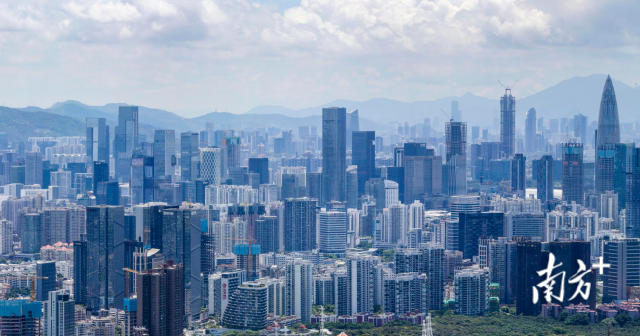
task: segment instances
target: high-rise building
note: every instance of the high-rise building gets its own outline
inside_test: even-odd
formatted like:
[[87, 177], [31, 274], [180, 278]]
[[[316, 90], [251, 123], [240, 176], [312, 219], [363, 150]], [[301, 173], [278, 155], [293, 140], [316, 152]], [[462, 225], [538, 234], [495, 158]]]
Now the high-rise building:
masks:
[[223, 316], [232, 294], [234, 293], [238, 286], [239, 286], [246, 281], [246, 271], [237, 269], [236, 270], [211, 274], [209, 277], [209, 314], [213, 316], [219, 317]]
[[549, 202], [554, 198], [553, 191], [553, 175], [554, 167], [553, 160], [552, 156], [548, 155], [543, 155], [539, 161], [538, 159], [537, 170], [537, 198], [543, 203]]
[[346, 212], [338, 211], [321, 211], [318, 215], [318, 221], [319, 231], [318, 244], [319, 252], [324, 253], [344, 253], [346, 249], [347, 237], [347, 216]]
[[613, 186], [614, 184], [613, 192], [618, 195], [619, 207], [621, 209], [626, 209], [626, 201], [627, 179], [628, 174], [632, 173], [633, 169], [634, 156], [636, 152], [636, 148], [635, 143], [616, 143], [614, 146], [614, 179]]
[[176, 161], [175, 134], [175, 130], [155, 130], [153, 147], [154, 165], [154, 178], [157, 180], [164, 180], [168, 183], [174, 181]]
[[455, 289], [455, 297], [456, 313], [461, 315], [474, 316], [483, 316], [489, 309], [489, 295], [490, 271], [488, 267], [482, 268], [476, 267], [464, 269], [455, 273], [454, 279]]
[[506, 304], [513, 304], [515, 297], [516, 275], [518, 271], [516, 268], [516, 250], [517, 244], [513, 241], [509, 241], [504, 237], [500, 237], [496, 240], [488, 240], [487, 247], [487, 265], [491, 271], [491, 283], [498, 283], [500, 290], [499, 298], [501, 303]]
[[94, 195], [97, 195], [98, 187], [99, 183], [104, 182], [109, 182], [109, 167], [107, 161], [93, 161], [93, 166], [92, 189]]
[[299, 198], [295, 199], [285, 199], [284, 222], [284, 243], [285, 251], [289, 252], [300, 251], [310, 251], [316, 248], [316, 210], [317, 200], [308, 198]]
[[640, 148], [635, 148], [630, 167], [629, 166], [630, 171], [627, 175], [626, 192], [626, 207], [625, 211], [626, 215], [625, 232], [628, 238], [640, 238], [640, 193], [637, 191], [640, 190]]
[[269, 184], [269, 162], [268, 158], [264, 157], [258, 158], [249, 158], [248, 167], [250, 173], [258, 173], [260, 177], [260, 184]]
[[137, 318], [138, 326], [147, 328], [149, 336], [177, 336], [182, 335], [184, 323], [185, 305], [185, 290], [183, 266], [181, 264], [175, 265], [170, 261], [158, 268], [152, 269], [140, 273], [136, 275], [137, 310]]
[[448, 172], [446, 180], [444, 181], [447, 186], [447, 195], [465, 195], [467, 191], [466, 188], [466, 165], [467, 157], [466, 152], [467, 144], [466, 140], [467, 136], [467, 126], [466, 122], [454, 121], [445, 123], [446, 151], [446, 162], [447, 166], [446, 171]]
[[201, 242], [200, 238], [201, 230], [201, 221], [204, 217], [204, 211], [192, 209], [184, 206], [179, 208], [165, 208], [162, 212], [163, 220], [162, 227], [162, 252], [166, 260], [173, 260], [174, 263], [181, 264], [185, 275], [184, 279], [186, 314], [196, 315], [200, 313], [202, 277], [201, 270]]
[[562, 144], [562, 190], [563, 200], [570, 203], [575, 201], [578, 204], [582, 204], [584, 195], [583, 190], [584, 177], [583, 164], [583, 143], [570, 143], [572, 142]]
[[109, 127], [107, 126], [105, 118], [86, 118], [86, 143], [85, 145], [87, 157], [89, 161], [102, 161], [109, 162], [110, 147], [109, 144], [110, 140], [109, 133]]
[[357, 254], [348, 256], [346, 261], [347, 273], [347, 289], [346, 298], [341, 296], [340, 301], [346, 301], [346, 310], [348, 315], [365, 312], [369, 312], [373, 311], [377, 296], [381, 294], [377, 287], [380, 286], [382, 273], [380, 267], [381, 262], [378, 257]]
[[574, 134], [576, 138], [576, 142], [582, 143], [584, 145], [588, 143], [589, 141], [587, 137], [588, 117], [581, 114], [578, 114], [574, 116], [574, 126], [575, 132]]
[[131, 175], [132, 177], [130, 186], [131, 198], [131, 205], [134, 206], [140, 204], [151, 202], [154, 200], [155, 192], [154, 170], [153, 157], [144, 155], [141, 150], [135, 150], [132, 156], [131, 163]]
[[614, 168], [615, 144], [620, 142], [620, 129], [617, 103], [614, 88], [610, 76], [608, 76], [605, 83], [601, 100], [598, 121], [598, 127], [596, 135], [596, 191], [601, 194], [609, 190], [614, 190]]
[[458, 248], [462, 251], [464, 259], [471, 259], [475, 256], [479, 256], [479, 239], [483, 236], [496, 238], [504, 236], [505, 219], [503, 213], [496, 212], [467, 213], [463, 212], [459, 214]]
[[37, 184], [43, 187], [43, 167], [42, 152], [25, 152], [25, 185], [33, 185]]
[[125, 287], [125, 277], [123, 269], [125, 265], [125, 252], [124, 241], [125, 235], [124, 224], [124, 208], [120, 206], [93, 206], [87, 208], [86, 243], [84, 250], [86, 254], [86, 267], [82, 267], [83, 274], [79, 274], [80, 278], [86, 278], [86, 306], [93, 310], [106, 309], [114, 307], [122, 310]]
[[524, 197], [526, 186], [526, 157], [522, 154], [518, 152], [511, 161], [511, 188], [522, 197]]
[[[583, 271], [580, 267], [578, 260], [583, 262], [587, 270], [591, 270], [591, 254], [589, 241], [551, 241], [549, 244], [549, 260], [552, 253], [555, 258], [554, 266], [558, 265], [558, 267], [554, 267], [554, 274], [565, 272], [566, 276], [578, 274]], [[581, 280], [591, 283], [588, 294], [588, 298], [584, 299], [580, 294], [571, 300], [567, 297], [563, 301], [559, 302], [554, 299], [552, 303], [557, 303], [564, 307], [571, 304], [575, 305], [584, 304], [591, 306], [594, 310], [596, 301], [595, 271], [592, 271]], [[565, 286], [565, 293], [575, 293], [579, 290], [585, 290], [580, 283], [567, 283]], [[548, 267], [546, 261], [541, 268], [536, 269], [539, 271]], [[538, 277], [538, 283], [542, 278]]]
[[73, 245], [74, 255], [74, 286], [73, 291], [75, 302], [79, 304], [86, 304], [88, 296], [87, 295], [87, 241], [74, 241]]
[[285, 311], [287, 316], [299, 316], [302, 322], [309, 322], [312, 314], [313, 298], [313, 270], [314, 266], [311, 262], [297, 258], [287, 263], [286, 268], [286, 296]]
[[323, 190], [322, 194], [323, 198], [322, 203], [334, 200], [337, 201], [346, 201], [346, 108], [341, 108], [333, 107], [331, 108], [323, 108], [322, 161], [323, 165], [322, 172], [322, 176]]
[[56, 290], [56, 280], [57, 278], [56, 265], [55, 261], [41, 261], [36, 263], [36, 276], [43, 279], [36, 279], [36, 301], [40, 301], [43, 302], [49, 299], [49, 292]]
[[357, 189], [358, 191], [357, 196], [360, 197], [364, 194], [365, 183], [375, 175], [375, 131], [359, 131], [354, 133], [353, 131], [352, 164], [357, 166], [357, 177], [358, 185]]
[[515, 113], [516, 103], [515, 98], [511, 94], [511, 88], [507, 87], [505, 90], [505, 95], [501, 97], [500, 106], [500, 150], [506, 158], [511, 158], [515, 153], [515, 142], [516, 138], [515, 129]]
[[13, 236], [14, 232], [13, 228], [13, 224], [11, 221], [4, 219], [0, 219], [0, 254], [9, 254], [13, 253]]
[[415, 273], [383, 274], [383, 280], [382, 289], [384, 296], [382, 307], [384, 313], [394, 313], [398, 315], [414, 312], [424, 312], [428, 311], [429, 298], [428, 297], [428, 279], [426, 274]]
[[536, 134], [536, 112], [535, 108], [531, 108], [526, 114], [525, 123], [525, 153], [533, 153], [537, 151]]
[[215, 147], [217, 148], [200, 148], [200, 177], [205, 181], [211, 185], [220, 185], [222, 182], [223, 156], [223, 153], [221, 148]]
[[610, 303], [616, 300], [623, 300], [632, 299], [628, 295], [627, 288], [636, 286], [640, 286], [640, 239], [634, 238], [629, 239], [617, 239], [603, 242], [603, 262], [611, 266], [604, 269], [603, 284], [603, 292], [602, 303]]
[[199, 158], [199, 144], [198, 133], [194, 132], [181, 133], [181, 144], [180, 142], [181, 150], [181, 177], [182, 181], [191, 181], [197, 179], [199, 172], [198, 168]]
[[48, 293], [47, 300], [43, 302], [44, 336], [75, 336], [75, 305], [74, 301], [70, 299], [70, 295], [64, 291], [60, 290], [53, 290]]
[[540, 242], [525, 241], [517, 242], [516, 253], [516, 268], [518, 271], [516, 278], [516, 289], [515, 293], [516, 311], [520, 314], [527, 316], [536, 316], [540, 314], [541, 303], [539, 299], [534, 305], [533, 296], [533, 287], [540, 283], [541, 279], [537, 272], [543, 269], [547, 266], [547, 257], [548, 253], [543, 252]]
[[433, 245], [429, 245], [422, 248], [423, 259], [424, 265], [423, 272], [427, 274], [429, 284], [428, 288], [429, 292], [429, 310], [440, 310], [443, 308], [444, 296], [444, 259], [445, 251], [442, 246]]
[[277, 216], [261, 216], [260, 219], [255, 221], [255, 228], [257, 244], [261, 245], [261, 253], [269, 253], [273, 252], [275, 253], [279, 251], [279, 242], [280, 236], [279, 221]]
[[115, 172], [117, 181], [123, 183], [129, 183], [131, 171], [131, 163], [132, 151], [138, 147], [138, 106], [119, 106], [118, 124], [115, 128], [114, 151], [114, 155], [116, 162]]
[[[346, 125], [346, 134], [347, 146], [347, 150], [351, 150], [352, 148], [352, 133], [360, 131], [359, 126], [359, 119], [358, 110], [354, 110], [348, 113], [347, 112]], [[355, 148], [355, 144], [353, 144], [354, 149]]]
[[454, 100], [452, 101], [451, 102], [451, 119], [452, 121], [461, 122], [462, 120], [462, 113], [460, 109], [459, 108], [459, 101]]
[[439, 156], [409, 156], [405, 147], [404, 168], [404, 203], [409, 204], [416, 200], [424, 201], [425, 196], [438, 194], [442, 193], [442, 158]]
[[33, 302], [25, 300], [0, 300], [0, 335], [21, 336], [40, 336], [42, 331], [41, 328], [42, 306], [42, 302]]
[[21, 228], [22, 230], [20, 235], [21, 241], [21, 252], [26, 254], [39, 253], [41, 247], [45, 245], [44, 227], [44, 218], [43, 213], [27, 213], [21, 216]]
[[245, 282], [236, 289], [234, 293], [230, 293], [231, 297], [222, 318], [221, 324], [227, 328], [247, 330], [247, 329], [256, 330], [266, 329], [267, 325], [268, 297], [268, 287], [259, 282]]

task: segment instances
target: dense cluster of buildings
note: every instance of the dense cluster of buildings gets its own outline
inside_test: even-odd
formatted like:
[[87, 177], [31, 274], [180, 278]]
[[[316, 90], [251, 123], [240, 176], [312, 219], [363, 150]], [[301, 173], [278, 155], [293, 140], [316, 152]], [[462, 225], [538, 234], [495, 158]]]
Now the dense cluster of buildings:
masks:
[[[358, 112], [335, 107], [322, 108], [322, 125], [300, 126], [296, 132], [275, 127], [233, 130], [231, 126], [206, 122], [204, 131], [176, 134], [174, 130], [153, 130], [153, 134], [144, 133], [139, 125], [139, 109], [121, 105], [115, 127], [104, 118], [86, 118], [86, 137], [30, 138], [28, 142], [4, 142], [0, 165], [0, 252], [8, 263], [0, 265], [0, 293], [22, 299], [0, 301], [0, 335], [21, 327], [20, 335], [114, 335], [117, 327], [123, 335], [180, 335], [186, 327], [209, 321], [225, 328], [263, 330], [324, 321], [383, 324], [397, 319], [421, 324], [429, 310], [453, 310], [460, 315], [481, 316], [505, 306], [516, 307], [517, 314], [555, 316], [562, 310], [608, 317], [611, 310], [637, 314], [637, 305], [630, 304], [640, 291], [640, 149], [632, 142], [622, 142], [633, 130], [621, 129], [612, 81], [606, 79], [598, 122], [588, 123], [586, 116], [543, 121], [532, 108], [526, 116], [523, 136], [516, 127], [515, 100], [508, 87], [500, 103], [499, 134], [473, 125], [469, 131], [456, 102], [452, 103], [452, 117], [440, 132], [437, 118], [412, 126], [405, 124], [383, 132], [361, 131]], [[550, 296], [535, 293], [546, 293], [545, 277], [537, 272], [548, 268], [569, 278], [578, 274], [588, 286], [558, 281]], [[596, 290], [600, 282], [604, 306], [596, 307]], [[29, 298], [17, 289], [35, 292]]]

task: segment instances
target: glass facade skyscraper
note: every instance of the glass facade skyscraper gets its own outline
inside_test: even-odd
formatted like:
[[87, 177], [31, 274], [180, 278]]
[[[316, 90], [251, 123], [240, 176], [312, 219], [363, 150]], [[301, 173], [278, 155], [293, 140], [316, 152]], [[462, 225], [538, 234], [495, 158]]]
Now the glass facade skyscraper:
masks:
[[322, 160], [323, 164], [322, 173], [323, 192], [322, 193], [323, 199], [322, 204], [331, 201], [346, 201], [346, 108], [331, 107], [322, 109], [323, 130], [322, 151]]
[[614, 88], [610, 76], [608, 76], [604, 86], [599, 112], [598, 125], [596, 136], [596, 191], [601, 194], [607, 191], [614, 190], [614, 168], [615, 144], [620, 142], [620, 129], [617, 103]]
[[365, 191], [365, 183], [375, 175], [375, 131], [354, 131], [352, 135], [353, 137], [352, 164], [357, 166], [358, 193], [358, 197], [362, 196]]

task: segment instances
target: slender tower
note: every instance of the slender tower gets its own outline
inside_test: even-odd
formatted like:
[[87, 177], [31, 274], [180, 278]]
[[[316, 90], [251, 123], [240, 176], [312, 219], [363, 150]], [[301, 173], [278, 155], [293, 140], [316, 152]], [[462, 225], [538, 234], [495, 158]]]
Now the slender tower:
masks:
[[507, 158], [511, 158], [515, 153], [515, 141], [516, 137], [515, 132], [515, 109], [516, 105], [515, 98], [511, 94], [511, 87], [505, 87], [505, 95], [501, 98], [500, 105], [501, 109], [500, 122], [500, 150]]
[[614, 176], [615, 144], [620, 142], [620, 131], [618, 111], [614, 88], [610, 76], [608, 76], [604, 86], [599, 112], [598, 127], [596, 135], [596, 189], [599, 194], [614, 190]]

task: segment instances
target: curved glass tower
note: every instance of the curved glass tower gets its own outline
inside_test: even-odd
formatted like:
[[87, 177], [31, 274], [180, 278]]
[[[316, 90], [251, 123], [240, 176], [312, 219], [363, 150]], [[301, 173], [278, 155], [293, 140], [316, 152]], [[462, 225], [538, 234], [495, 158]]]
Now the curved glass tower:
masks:
[[620, 130], [617, 103], [614, 88], [610, 76], [608, 76], [604, 86], [599, 112], [598, 127], [596, 135], [596, 189], [598, 193], [603, 193], [610, 190], [614, 190], [614, 164], [615, 144], [620, 142]]

